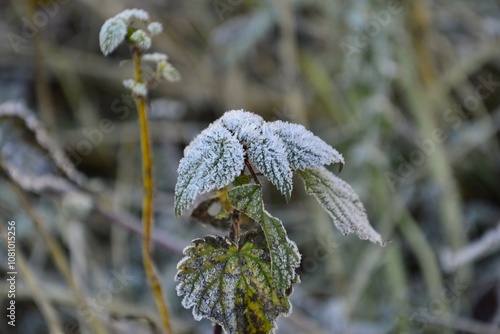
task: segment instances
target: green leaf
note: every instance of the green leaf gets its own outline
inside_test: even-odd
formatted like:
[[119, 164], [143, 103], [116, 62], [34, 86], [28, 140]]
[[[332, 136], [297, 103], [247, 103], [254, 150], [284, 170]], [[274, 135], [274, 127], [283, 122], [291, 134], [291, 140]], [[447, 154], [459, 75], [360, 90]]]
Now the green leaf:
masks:
[[252, 179], [251, 176], [250, 176], [246, 174], [243, 174], [235, 178], [234, 182], [233, 180], [233, 185], [235, 186], [239, 186], [247, 184], [249, 184]]
[[272, 267], [273, 277], [277, 287], [281, 293], [285, 293], [298, 278], [295, 270], [300, 264], [300, 254], [295, 243], [288, 239], [286, 231], [281, 221], [268, 213], [264, 208], [262, 198], [262, 190], [260, 185], [246, 185], [233, 188], [228, 193], [228, 198], [232, 205], [238, 210], [242, 212], [260, 224], [265, 235], [266, 240], [270, 253]]
[[262, 236], [252, 234], [246, 237], [240, 248], [221, 236], [208, 236], [203, 239], [194, 240], [192, 245], [184, 250], [185, 258], [179, 262], [176, 278], [178, 282], [177, 289], [178, 296], [183, 296], [182, 305], [186, 308], [193, 307], [193, 315], [196, 320], [207, 318], [221, 326], [226, 333], [234, 334], [239, 333], [270, 333], [276, 328], [275, 320], [281, 314], [288, 315], [291, 309], [287, 296], [277, 292], [274, 285], [269, 254]]
[[370, 224], [364, 207], [359, 198], [350, 185], [333, 174], [323, 167], [305, 169], [304, 171], [297, 171], [304, 181], [307, 193], [315, 196], [319, 202], [332, 218], [335, 225], [344, 235], [351, 233], [355, 233], [359, 238], [365, 240], [367, 239], [374, 243], [378, 243], [382, 246], [386, 246], [387, 242], [383, 240], [379, 233], [376, 232]]
[[100, 43], [100, 47], [102, 52], [106, 56], [115, 50], [124, 40], [126, 36], [127, 32], [127, 24], [121, 18], [114, 17], [107, 20], [103, 25], [100, 31], [99, 39]]

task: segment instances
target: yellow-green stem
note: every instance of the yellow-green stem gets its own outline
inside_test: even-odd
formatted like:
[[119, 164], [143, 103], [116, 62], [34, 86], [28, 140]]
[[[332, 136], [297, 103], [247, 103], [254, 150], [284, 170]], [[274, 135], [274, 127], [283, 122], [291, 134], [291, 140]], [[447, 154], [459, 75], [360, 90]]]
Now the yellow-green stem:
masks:
[[[153, 224], [153, 195], [154, 187], [152, 171], [152, 156], [148, 124], [146, 110], [146, 99], [142, 95], [135, 98], [140, 124], [141, 145], [143, 172], [143, 237], [142, 241], [143, 263], [150, 287], [166, 333], [170, 334], [172, 333], [167, 305], [163, 297], [161, 285], [154, 267], [150, 249], [151, 231]], [[134, 74], [135, 82], [142, 83], [141, 52], [136, 47], [133, 50]]]

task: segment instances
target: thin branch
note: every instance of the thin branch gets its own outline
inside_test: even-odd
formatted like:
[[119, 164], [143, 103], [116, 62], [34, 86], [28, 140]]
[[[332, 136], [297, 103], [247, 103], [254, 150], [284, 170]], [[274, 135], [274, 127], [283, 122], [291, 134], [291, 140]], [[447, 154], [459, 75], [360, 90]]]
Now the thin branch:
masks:
[[[96, 210], [111, 222], [131, 231], [133, 233], [142, 237], [143, 231], [140, 222], [135, 217], [124, 212], [114, 212], [97, 205]], [[157, 246], [178, 256], [183, 257], [183, 250], [188, 242], [185, 242], [163, 232], [156, 230], [154, 234], [151, 237], [151, 241]]]
[[444, 270], [451, 272], [462, 266], [475, 261], [499, 249], [500, 249], [500, 223], [496, 228], [488, 232], [478, 240], [455, 252], [449, 249], [442, 251], [440, 258]]
[[257, 176], [257, 175], [253, 169], [252, 165], [251, 164], [248, 159], [245, 159], [245, 164], [249, 170], [255, 183], [260, 185], [260, 182]]
[[[165, 301], [163, 297], [162, 288], [155, 269], [151, 254], [151, 231], [153, 224], [153, 195], [154, 187], [152, 171], [152, 156], [150, 138], [146, 110], [146, 100], [144, 96], [137, 96], [135, 100], [139, 118], [140, 125], [143, 174], [143, 240], [142, 245], [143, 259], [143, 263], [150, 287], [165, 330], [168, 334], [172, 333], [168, 309]], [[137, 83], [142, 83], [142, 67], [141, 52], [137, 47], [133, 47], [134, 78]]]

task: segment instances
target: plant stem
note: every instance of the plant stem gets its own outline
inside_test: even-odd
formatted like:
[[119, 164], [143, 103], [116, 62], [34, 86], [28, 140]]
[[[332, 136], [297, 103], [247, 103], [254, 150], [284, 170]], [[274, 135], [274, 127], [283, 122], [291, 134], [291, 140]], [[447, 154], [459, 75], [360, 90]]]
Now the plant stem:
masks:
[[[150, 246], [151, 236], [151, 229], [153, 225], [153, 187], [154, 185], [152, 171], [152, 156], [150, 138], [146, 110], [146, 98], [138, 95], [135, 99], [140, 123], [141, 145], [143, 173], [143, 236], [142, 241], [143, 263], [150, 287], [166, 333], [170, 334], [172, 333], [168, 310], [166, 303], [163, 297], [162, 288], [155, 269], [151, 254]], [[134, 78], [136, 82], [142, 83], [141, 51], [134, 47], [133, 50]]]
[[214, 328], [214, 334], [222, 334], [222, 327], [218, 324], [216, 324]]
[[256, 174], [252, 166], [247, 158], [245, 160], [245, 164], [249, 170], [252, 176], [252, 177], [256, 184], [260, 184], [260, 183]]

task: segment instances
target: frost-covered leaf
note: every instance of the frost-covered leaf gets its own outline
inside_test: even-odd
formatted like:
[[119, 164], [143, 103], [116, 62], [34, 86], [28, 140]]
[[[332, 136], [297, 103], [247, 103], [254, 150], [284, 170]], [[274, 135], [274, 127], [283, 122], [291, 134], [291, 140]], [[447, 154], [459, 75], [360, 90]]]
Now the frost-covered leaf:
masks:
[[260, 136], [261, 128], [265, 122], [261, 117], [255, 114], [241, 109], [242, 110], [235, 110], [227, 111], [220, 119], [224, 126], [236, 136], [243, 144], [247, 145], [256, 138]]
[[360, 239], [366, 240], [367, 239], [384, 247], [387, 243], [381, 237], [373, 228], [369, 223], [365, 209], [359, 198], [350, 185], [333, 174], [323, 167], [316, 167], [297, 172], [304, 181], [307, 193], [314, 195], [323, 207], [332, 218], [335, 225], [344, 235], [351, 233], [355, 233]]
[[172, 64], [167, 61], [164, 61], [158, 64], [158, 65], [161, 70], [161, 73], [162, 77], [171, 82], [175, 82], [180, 80], [181, 78], [180, 74], [178, 71]]
[[217, 189], [219, 189], [231, 183], [241, 172], [244, 166], [244, 154], [242, 146], [234, 136], [219, 122], [215, 122], [202, 132], [188, 145], [184, 151], [184, 157], [180, 162], [178, 169], [179, 177], [175, 189], [175, 212], [177, 216], [181, 215], [184, 209], [193, 202], [198, 195]]
[[288, 159], [290, 166], [293, 170], [310, 168], [335, 163], [344, 163], [344, 159], [340, 153], [311, 132], [301, 125], [282, 121], [276, 121], [269, 124], [271, 129], [280, 137], [285, 146]]
[[287, 201], [290, 199], [293, 185], [292, 175], [293, 176], [288, 160], [285, 146], [281, 140], [272, 131], [267, 123], [262, 125], [261, 130], [261, 135], [251, 141], [248, 145], [247, 151], [248, 157], [252, 165], [256, 167], [269, 181], [279, 189], [281, 193], [285, 195]]
[[133, 9], [127, 9], [116, 15], [115, 17], [125, 21], [125, 22], [130, 23], [134, 20], [144, 21], [148, 21], [149, 19], [149, 14], [144, 10], [135, 8]]
[[261, 185], [245, 185], [234, 188], [228, 192], [228, 198], [232, 205], [238, 210], [242, 212], [260, 224], [264, 233], [269, 250], [272, 264], [273, 276], [277, 288], [283, 293], [289, 289], [292, 283], [298, 279], [295, 269], [300, 265], [300, 254], [295, 243], [288, 239], [286, 231], [281, 221], [268, 213], [264, 208], [262, 197]]
[[121, 18], [114, 17], [107, 20], [103, 25], [100, 31], [99, 37], [101, 52], [106, 56], [112, 52], [117, 48], [119, 44], [123, 42], [127, 33], [127, 24]]
[[75, 188], [75, 184], [84, 187], [85, 179], [75, 168], [73, 164], [47, 133], [33, 113], [20, 103], [12, 102], [0, 103], [0, 166], [14, 182], [24, 189], [29, 191], [40, 192], [48, 190], [65, 192]]
[[265, 122], [260, 116], [243, 110], [232, 110], [224, 114], [220, 120], [229, 131], [234, 134], [247, 149], [247, 154], [251, 164], [255, 167], [274, 185], [284, 194], [287, 200], [290, 198], [292, 189], [292, 172], [287, 157], [285, 145], [277, 135], [272, 130], [269, 124]]
[[183, 250], [186, 257], [179, 262], [176, 278], [178, 282], [177, 289], [178, 296], [183, 296], [182, 305], [186, 308], [193, 307], [193, 315], [196, 320], [207, 318], [221, 325], [226, 333], [268, 333], [273, 331], [276, 326], [275, 321], [280, 314], [288, 314], [291, 307], [287, 296], [277, 293], [273, 282], [271, 264], [268, 251], [261, 237], [253, 234], [251, 238], [245, 238], [244, 243], [239, 247], [230, 242], [226, 238], [211, 236], [200, 239], [194, 240], [192, 245]]

